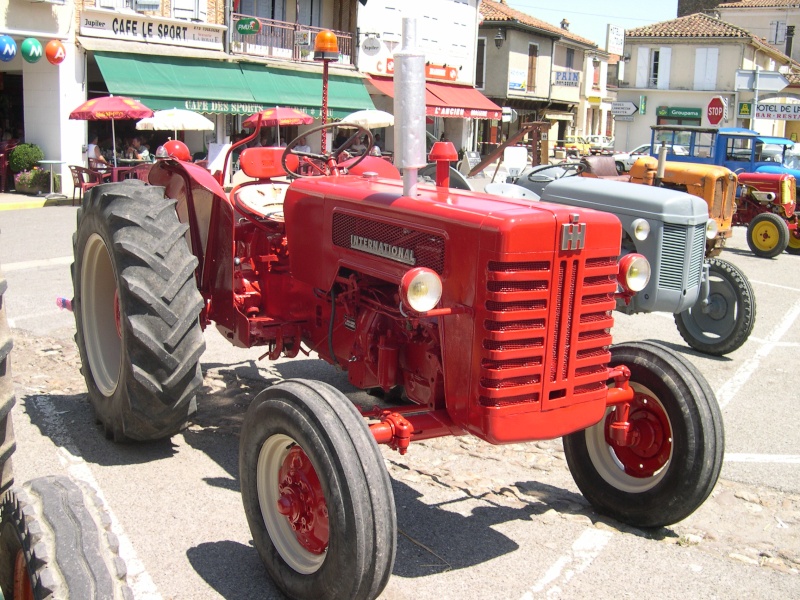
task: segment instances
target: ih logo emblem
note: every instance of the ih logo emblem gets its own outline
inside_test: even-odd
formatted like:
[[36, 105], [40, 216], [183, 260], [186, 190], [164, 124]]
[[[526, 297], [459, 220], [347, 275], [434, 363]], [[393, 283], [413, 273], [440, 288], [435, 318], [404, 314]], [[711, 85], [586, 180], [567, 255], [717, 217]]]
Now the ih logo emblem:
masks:
[[561, 250], [579, 250], [585, 247], [585, 243], [586, 223], [579, 223], [579, 214], [570, 214], [570, 224], [562, 224], [562, 237]]

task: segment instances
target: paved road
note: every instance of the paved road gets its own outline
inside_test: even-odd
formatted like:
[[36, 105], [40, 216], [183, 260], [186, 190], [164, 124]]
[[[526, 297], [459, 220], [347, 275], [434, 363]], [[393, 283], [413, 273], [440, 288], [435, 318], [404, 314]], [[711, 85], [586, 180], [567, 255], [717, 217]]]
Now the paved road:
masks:
[[[598, 517], [580, 496], [566, 468], [559, 441], [494, 448], [470, 438], [448, 438], [416, 444], [404, 458], [386, 449], [384, 455], [392, 476], [400, 530], [397, 562], [384, 598], [426, 598], [653, 597], [800, 597], [800, 442], [793, 389], [795, 355], [800, 344], [800, 257], [785, 255], [776, 260], [759, 260], [748, 253], [742, 231], [738, 229], [726, 257], [746, 271], [758, 297], [758, 317], [753, 335], [744, 347], [723, 360], [697, 355], [682, 343], [670, 315], [617, 316], [615, 340], [661, 339], [694, 362], [716, 390], [725, 418], [727, 450], [723, 478], [708, 503], [683, 523], [653, 533], [630, 529]], [[8, 312], [17, 337], [14, 364], [19, 401], [14, 415], [19, 447], [14, 463], [18, 481], [49, 473], [66, 473], [95, 485], [111, 510], [137, 598], [278, 598], [251, 544], [238, 493], [237, 434], [246, 405], [263, 386], [280, 378], [307, 377], [328, 380], [347, 389], [343, 378], [318, 360], [294, 360], [271, 364], [255, 361], [262, 351], [233, 349], [212, 330], [206, 333], [209, 348], [202, 361], [206, 382], [195, 424], [169, 442], [145, 445], [116, 445], [104, 439], [92, 419], [72, 337], [75, 325], [70, 314], [55, 307], [56, 296], [72, 297], [69, 268], [75, 208], [49, 208], [0, 212], [0, 258], [9, 279]]]

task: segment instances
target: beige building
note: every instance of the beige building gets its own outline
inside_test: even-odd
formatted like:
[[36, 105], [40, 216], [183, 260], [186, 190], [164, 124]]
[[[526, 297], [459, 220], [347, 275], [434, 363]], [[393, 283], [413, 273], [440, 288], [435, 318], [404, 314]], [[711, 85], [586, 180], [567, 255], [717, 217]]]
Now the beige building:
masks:
[[[790, 56], [794, 61], [800, 61], [800, 47], [792, 38], [790, 26], [797, 28], [800, 24], [800, 4], [795, 0], [745, 0], [737, 2], [728, 2], [719, 4], [715, 12], [720, 20], [745, 29]], [[787, 48], [787, 44], [791, 44], [791, 48]]]
[[[747, 30], [699, 13], [626, 31], [624, 59], [626, 64], [624, 77], [620, 83], [617, 100], [634, 102], [639, 111], [630, 118], [617, 118], [615, 144], [617, 150], [627, 149], [650, 141], [650, 126], [657, 124], [679, 124], [726, 127], [752, 127], [753, 123], [749, 117], [739, 113], [740, 108], [753, 100], [754, 91], [736, 91], [736, 73], [738, 69], [791, 72], [792, 60]], [[782, 136], [785, 131], [784, 121], [758, 119], [754, 127], [764, 134]], [[714, 124], [709, 120], [708, 105], [714, 97], [720, 97], [727, 106], [721, 122]], [[781, 101], [781, 97], [773, 96], [776, 101]]]

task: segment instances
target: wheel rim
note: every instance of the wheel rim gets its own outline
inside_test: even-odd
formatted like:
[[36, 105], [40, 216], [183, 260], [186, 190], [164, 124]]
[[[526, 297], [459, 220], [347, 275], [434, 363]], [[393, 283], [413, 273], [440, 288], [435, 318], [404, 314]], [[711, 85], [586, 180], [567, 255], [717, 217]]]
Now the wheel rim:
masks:
[[647, 387], [631, 383], [636, 393], [630, 412], [629, 421], [632, 425], [634, 443], [630, 446], [621, 447], [610, 437], [610, 426], [614, 419], [614, 407], [609, 408], [603, 421], [597, 425], [586, 430], [586, 444], [592, 462], [599, 475], [615, 488], [628, 493], [641, 493], [651, 489], [661, 481], [668, 470], [673, 450], [671, 424], [662, 404]]
[[737, 312], [737, 297], [736, 290], [729, 280], [714, 273], [713, 268], [710, 275], [710, 290], [707, 307], [703, 309], [699, 304], [685, 312], [683, 322], [696, 338], [717, 339], [724, 339], [733, 334], [736, 328]]
[[267, 439], [260, 450], [257, 469], [257, 491], [262, 516], [270, 538], [284, 561], [293, 569], [302, 574], [311, 574], [318, 570], [324, 561], [329, 539], [329, 520], [323, 490], [313, 465], [307, 455], [293, 439], [283, 434], [276, 434]]
[[84, 340], [89, 364], [95, 384], [104, 396], [112, 396], [118, 386], [122, 348], [119, 300], [114, 271], [109, 252], [103, 239], [97, 234], [92, 234], [87, 241], [83, 254], [81, 270], [81, 312]]
[[754, 226], [752, 230], [752, 239], [753, 243], [757, 249], [764, 252], [768, 252], [774, 249], [778, 243], [779, 239], [779, 233], [778, 229], [774, 223], [767, 221], [761, 221]]
[[34, 596], [24, 553], [20, 548], [16, 555], [14, 567], [13, 598], [16, 600], [34, 600]]
[[788, 247], [796, 251], [800, 251], [800, 237], [797, 237], [794, 232], [790, 232], [788, 243]]

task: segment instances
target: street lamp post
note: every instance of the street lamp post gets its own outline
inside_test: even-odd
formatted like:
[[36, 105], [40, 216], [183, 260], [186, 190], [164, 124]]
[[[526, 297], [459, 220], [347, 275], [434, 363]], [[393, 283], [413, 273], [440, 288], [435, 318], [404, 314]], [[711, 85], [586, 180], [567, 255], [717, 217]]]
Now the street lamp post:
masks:
[[[323, 62], [322, 101], [322, 125], [327, 124], [328, 100], [328, 77], [329, 63], [337, 61], [339, 56], [338, 43], [336, 36], [331, 30], [323, 30], [317, 34], [315, 41], [314, 56], [314, 60]], [[321, 131], [321, 152], [326, 152], [326, 136], [327, 130], [323, 128]]]

